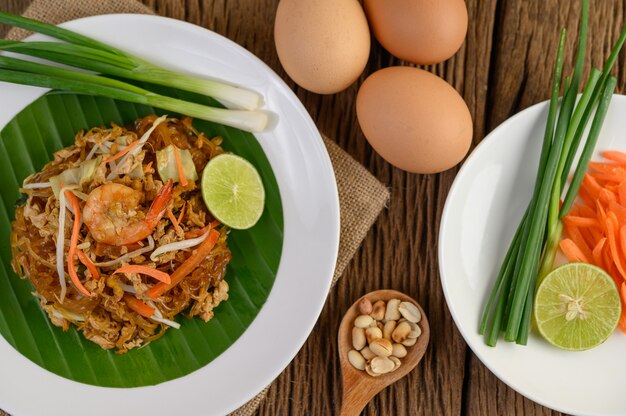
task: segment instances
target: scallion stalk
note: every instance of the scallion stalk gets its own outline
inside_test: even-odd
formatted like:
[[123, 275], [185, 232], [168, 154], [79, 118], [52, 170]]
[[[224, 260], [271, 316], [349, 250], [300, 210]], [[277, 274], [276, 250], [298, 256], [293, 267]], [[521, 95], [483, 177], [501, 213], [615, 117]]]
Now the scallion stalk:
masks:
[[[40, 66], [40, 72], [24, 72], [12, 69], [0, 69], [0, 81], [8, 82], [25, 85], [63, 90], [75, 93], [99, 96], [157, 107], [166, 110], [238, 128], [246, 131], [255, 132], [263, 131], [266, 127], [268, 122], [268, 115], [261, 111], [230, 110], [212, 107], [156, 94], [129, 84], [96, 75], [72, 73], [72, 78], [66, 78], [59, 74], [65, 69], [49, 67], [45, 65], [29, 63]], [[6, 68], [7, 57], [0, 57], [0, 62], [4, 62], [4, 68]]]
[[190, 75], [163, 68], [119, 49], [63, 28], [20, 16], [0, 11], [0, 22], [44, 34], [70, 43], [0, 41], [0, 49], [44, 59], [67, 65], [118, 77], [176, 88], [209, 96], [230, 107], [251, 110], [259, 108], [262, 104], [262, 97], [256, 92], [219, 81]]

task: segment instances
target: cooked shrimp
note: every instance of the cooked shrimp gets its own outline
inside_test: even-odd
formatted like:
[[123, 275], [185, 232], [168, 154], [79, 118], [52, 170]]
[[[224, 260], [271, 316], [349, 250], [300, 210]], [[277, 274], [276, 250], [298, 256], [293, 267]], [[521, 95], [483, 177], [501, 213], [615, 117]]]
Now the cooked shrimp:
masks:
[[95, 240], [101, 243], [118, 246], [128, 245], [141, 240], [149, 236], [165, 213], [172, 196], [173, 183], [170, 179], [156, 197], [147, 212], [143, 212], [139, 206], [142, 193], [127, 186], [116, 183], [107, 183], [96, 188], [89, 194], [83, 211], [85, 223]]

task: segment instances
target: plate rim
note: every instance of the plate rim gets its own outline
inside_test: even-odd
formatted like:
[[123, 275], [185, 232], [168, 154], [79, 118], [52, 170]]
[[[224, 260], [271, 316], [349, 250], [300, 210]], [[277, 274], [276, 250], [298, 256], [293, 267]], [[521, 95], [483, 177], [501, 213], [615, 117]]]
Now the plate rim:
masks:
[[[275, 82], [279, 90], [298, 113], [314, 137], [312, 144], [318, 153], [328, 187], [328, 194], [333, 200], [326, 201], [331, 217], [324, 217], [334, 232], [324, 241], [333, 254], [332, 261], [328, 262], [324, 274], [326, 279], [319, 284], [325, 294], [316, 301], [315, 311], [303, 324], [304, 329], [299, 337], [295, 337], [288, 354], [284, 355], [273, 371], [266, 372], [264, 377], [256, 383], [256, 387], [245, 394], [235, 403], [221, 407], [218, 411], [227, 413], [233, 411], [253, 398], [274, 380], [290, 364], [309, 337], [321, 313], [328, 296], [338, 257], [340, 230], [340, 211], [339, 198], [335, 174], [328, 152], [317, 127], [302, 103], [288, 85], [266, 63], [242, 46], [222, 35], [209, 29], [184, 21], [161, 16], [124, 13], [89, 16], [61, 23], [60, 27], [71, 27], [95, 20], [120, 19], [138, 19], [144, 24], [160, 23], [171, 24], [182, 30], [190, 30], [197, 34], [211, 37], [255, 62], [269, 78]], [[150, 389], [170, 384], [180, 384], [182, 380], [200, 372], [211, 364], [204, 366], [188, 375], [153, 386], [126, 388], [112, 388], [87, 385], [61, 377], [31, 362], [11, 346], [16, 354], [38, 369], [63, 381], [99, 390], [129, 391]], [[243, 339], [245, 335], [259, 318], [276, 292], [276, 286], [281, 276], [284, 252], [284, 248], [274, 284], [263, 307], [257, 316], [244, 332], [241, 337], [219, 356], [213, 362], [225, 357], [226, 353]], [[50, 90], [40, 89], [33, 101]], [[25, 107], [21, 107], [8, 119], [11, 120]], [[279, 191], [283, 200], [284, 191], [279, 185]], [[9, 343], [0, 336], [0, 343]], [[5, 410], [10, 411], [19, 410], [9, 407]], [[257, 138], [266, 153], [263, 142]], [[3, 129], [7, 123], [1, 123]]]

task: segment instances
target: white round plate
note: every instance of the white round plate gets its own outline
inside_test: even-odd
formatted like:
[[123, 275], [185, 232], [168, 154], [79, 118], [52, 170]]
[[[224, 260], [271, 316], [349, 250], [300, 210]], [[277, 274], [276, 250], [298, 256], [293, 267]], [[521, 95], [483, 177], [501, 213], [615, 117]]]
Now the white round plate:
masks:
[[[279, 77], [256, 57], [228, 39], [198, 26], [167, 18], [142, 15], [102, 15], [69, 22], [62, 26], [105, 42], [167, 67], [222, 79], [251, 88], [263, 94], [267, 109], [278, 115], [278, 123], [272, 131], [256, 135], [271, 164], [280, 189], [284, 215], [284, 237], [282, 257], [274, 285], [267, 301], [254, 321], [235, 343], [211, 363], [190, 375], [155, 386], [127, 389], [101, 388], [74, 382], [55, 375], [34, 364], [17, 352], [0, 335], [0, 407], [15, 416], [32, 415], [223, 415], [239, 407], [267, 386], [290, 362], [308, 337], [323, 307], [334, 271], [339, 239], [339, 205], [335, 178], [328, 154], [318, 131], [299, 100]], [[27, 105], [44, 93], [43, 89], [0, 83], [0, 129]], [[30, 39], [44, 39], [42, 35]]]
[[[486, 137], [467, 160], [457, 176], [448, 196], [441, 223], [439, 243], [439, 261], [442, 285], [448, 305], [457, 326], [471, 349], [495, 375], [519, 393], [545, 406], [567, 413], [578, 415], [625, 415], [626, 411], [623, 392], [626, 385], [626, 336], [618, 330], [602, 345], [594, 349], [581, 352], [564, 351], [550, 345], [535, 333], [531, 333], [527, 346], [520, 346], [500, 340], [495, 348], [487, 347], [478, 331], [481, 314], [504, 256], [532, 193], [547, 116], [548, 103], [544, 102], [528, 108], [506, 121]], [[601, 151], [611, 149], [626, 150], [626, 97], [615, 95], [613, 99], [596, 148], [595, 161]]]

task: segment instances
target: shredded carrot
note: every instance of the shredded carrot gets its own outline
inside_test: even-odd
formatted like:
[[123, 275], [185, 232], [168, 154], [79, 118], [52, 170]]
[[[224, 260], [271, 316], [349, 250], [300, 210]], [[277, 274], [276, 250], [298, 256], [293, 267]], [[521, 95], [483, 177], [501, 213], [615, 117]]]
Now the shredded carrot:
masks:
[[619, 272], [622, 277], [626, 276], [626, 273], [624, 273], [624, 269], [622, 264], [621, 257], [618, 246], [618, 237], [619, 231], [617, 228], [618, 225], [616, 216], [611, 211], [607, 215], [606, 228], [607, 226], [607, 235], [612, 256], [615, 263]]
[[587, 259], [591, 260], [593, 257], [591, 248], [589, 248], [578, 227], [570, 225], [565, 226], [567, 233], [571, 239], [584, 255]]
[[592, 253], [592, 257], [595, 265], [603, 269], [606, 269], [606, 265], [603, 258], [602, 253], [603, 248], [607, 239], [606, 238], [602, 238], [596, 245], [593, 249]]
[[620, 183], [626, 179], [626, 170], [619, 168], [612, 172], [606, 172], [596, 173], [592, 175], [597, 181], [601, 181], [612, 182]]
[[172, 274], [170, 283], [160, 283], [154, 286], [146, 292], [151, 299], [156, 299], [177, 285], [203, 261], [210, 253], [219, 239], [220, 233], [213, 229], [209, 233], [208, 237], [203, 241], [187, 260], [180, 265]]
[[602, 173], [610, 173], [614, 172], [618, 169], [620, 169], [620, 165], [616, 165], [615, 163], [611, 163], [593, 162], [593, 161], [589, 163], [589, 169], [595, 172]]
[[126, 147], [120, 151], [104, 160], [103, 163], [109, 163], [116, 160], [120, 158], [135, 148], [140, 144], [140, 140], [136, 140]]
[[177, 222], [180, 224], [182, 221], [186, 207], [186, 201], [185, 201], [180, 211], [179, 215], [177, 219]]
[[126, 292], [123, 297], [123, 298], [129, 308], [145, 318], [151, 318], [154, 314], [155, 308], [150, 306], [133, 296]]
[[570, 262], [580, 262], [589, 263], [589, 259], [585, 256], [578, 246], [570, 239], [564, 239], [560, 242], [559, 246]]
[[220, 225], [220, 221], [215, 220], [208, 225], [200, 229], [189, 231], [185, 234], [185, 239], [190, 239], [199, 237], [207, 232], [211, 229], [213, 229]]
[[583, 201], [585, 205], [584, 206], [592, 210], [593, 211], [594, 210], [590, 207], [594, 207], [595, 205], [594, 199], [592, 197], [582, 185], [579, 189], [578, 194], [579, 198]]
[[148, 173], [151, 170], [153, 163], [151, 160], [145, 167], [144, 169], [144, 173]]
[[597, 200], [599, 197], [599, 193], [602, 188], [598, 182], [589, 174], [585, 174], [581, 185], [588, 193], [592, 197]]
[[145, 266], [139, 265], [127, 265], [115, 270], [113, 274], [122, 273], [138, 273], [147, 275], [167, 284], [171, 283], [171, 277], [166, 273], [157, 269]]
[[184, 173], [184, 171], [182, 163], [180, 157], [178, 148], [175, 146], [173, 146], [174, 150], [175, 161], [176, 161], [178, 171], [180, 184], [184, 187], [188, 186], [188, 181]]
[[87, 297], [92, 297], [93, 295], [82, 284], [75, 270], [74, 258], [76, 253], [81, 225], [81, 215], [79, 203], [77, 197], [70, 191], [65, 191], [65, 195], [74, 211], [74, 220], [68, 254], [68, 273], [75, 287]]
[[609, 161], [605, 162], [590, 162], [589, 169], [583, 180], [578, 192], [578, 200], [568, 215], [562, 218], [566, 234], [559, 244], [562, 251], [570, 261], [591, 261], [610, 275], [619, 289], [622, 302], [622, 311], [618, 327], [626, 334], [626, 153], [618, 151], [607, 151], [602, 154]]
[[170, 208], [167, 208], [166, 212], [167, 212], [168, 217], [172, 223], [175, 229], [177, 234], [182, 234], [183, 232], [182, 228], [181, 228], [177, 219], [174, 215]]
[[599, 200], [596, 200], [597, 214], [597, 218], [601, 227], [605, 232], [606, 230], [607, 218], [606, 211]]
[[602, 154], [603, 157], [611, 161], [616, 162], [622, 164], [626, 164], [626, 154], [622, 152], [618, 151], [604, 151]]
[[563, 223], [573, 226], [582, 227], [600, 227], [600, 224], [597, 219], [593, 218], [582, 217], [574, 216], [568, 216], [563, 217]]
[[76, 249], [76, 255], [77, 253], [79, 259], [83, 265], [85, 265], [90, 272], [94, 280], [98, 280], [100, 279], [100, 275], [97, 268], [91, 259], [81, 250], [77, 248]]
[[609, 202], [617, 201], [617, 195], [612, 191], [606, 188], [604, 188], [599, 192], [599, 197], [600, 201], [607, 205], [611, 203]]

